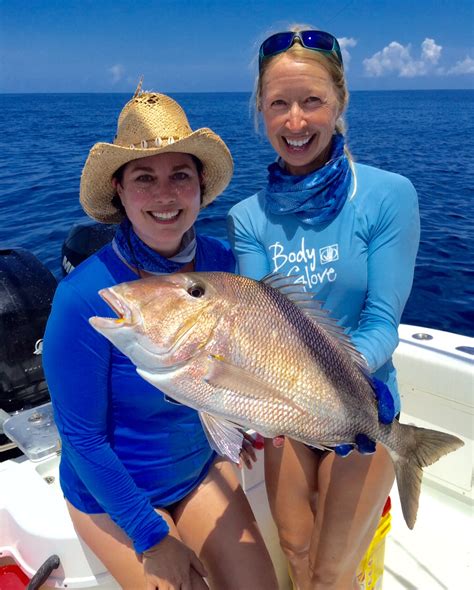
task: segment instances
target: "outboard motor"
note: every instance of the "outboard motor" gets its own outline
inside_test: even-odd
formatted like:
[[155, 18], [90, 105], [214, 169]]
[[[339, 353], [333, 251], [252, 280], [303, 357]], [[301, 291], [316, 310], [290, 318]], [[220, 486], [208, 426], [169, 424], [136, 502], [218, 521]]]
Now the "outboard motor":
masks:
[[114, 224], [105, 224], [93, 222], [85, 222], [76, 224], [72, 227], [62, 246], [62, 260], [61, 264], [62, 268], [63, 276], [67, 275], [72, 270], [79, 264], [89, 256], [101, 248], [113, 239], [117, 226]]
[[[0, 406], [2, 417], [47, 402], [49, 397], [42, 366], [42, 341], [48, 316], [50, 312], [52, 300], [57, 284], [55, 277], [34, 255], [23, 249], [0, 250]], [[7, 442], [0, 427], [0, 448]]]

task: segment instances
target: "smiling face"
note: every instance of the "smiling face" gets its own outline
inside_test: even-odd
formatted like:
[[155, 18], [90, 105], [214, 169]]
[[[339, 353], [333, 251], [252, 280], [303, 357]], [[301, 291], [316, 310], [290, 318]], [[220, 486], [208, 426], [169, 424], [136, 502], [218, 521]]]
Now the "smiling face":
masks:
[[329, 72], [317, 62], [294, 57], [287, 52], [272, 61], [266, 70], [261, 85], [261, 108], [269, 141], [277, 153], [285, 162], [287, 171], [295, 175], [305, 175], [324, 165], [327, 161], [330, 153], [332, 136], [335, 130], [337, 120], [342, 110], [338, 102], [337, 94]]
[[112, 178], [112, 183], [124, 207], [126, 214], [139, 238], [151, 248], [165, 257], [170, 257], [178, 252], [183, 235], [193, 226], [200, 209], [200, 177], [192, 156], [184, 153], [172, 152], [133, 160], [124, 167], [121, 181]]

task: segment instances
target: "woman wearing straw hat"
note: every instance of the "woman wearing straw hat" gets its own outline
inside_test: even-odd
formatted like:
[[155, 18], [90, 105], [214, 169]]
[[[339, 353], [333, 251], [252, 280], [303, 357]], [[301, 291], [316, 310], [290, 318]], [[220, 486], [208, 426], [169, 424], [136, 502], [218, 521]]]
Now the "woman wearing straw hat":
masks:
[[223, 141], [209, 129], [191, 130], [184, 111], [174, 100], [162, 94], [137, 92], [119, 115], [117, 134], [113, 143], [97, 143], [90, 151], [81, 178], [80, 201], [88, 216], [103, 223], [120, 223], [113, 242], [85, 261], [59, 284], [44, 339], [43, 361], [62, 444], [60, 480], [75, 529], [124, 589], [195, 590], [207, 588], [205, 576], [211, 588], [276, 590], [277, 582], [269, 556], [251, 510], [230, 463], [217, 458], [209, 446], [196, 411], [168, 400], [161, 392], [140, 378], [131, 362], [90, 326], [87, 320], [94, 315], [108, 315], [110, 311], [97, 293], [100, 289], [155, 273], [189, 271], [234, 271], [234, 258], [228, 249], [216, 239], [196, 235], [193, 226], [201, 206], [209, 205], [228, 185], [233, 171], [232, 157]]

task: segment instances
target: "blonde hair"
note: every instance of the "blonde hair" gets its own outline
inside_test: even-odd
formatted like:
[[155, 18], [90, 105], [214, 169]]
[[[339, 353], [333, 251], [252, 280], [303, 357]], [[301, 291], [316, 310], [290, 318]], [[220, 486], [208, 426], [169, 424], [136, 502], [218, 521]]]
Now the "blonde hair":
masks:
[[[287, 51], [264, 59], [258, 72], [255, 81], [251, 102], [254, 113], [254, 122], [256, 131], [258, 132], [260, 119], [262, 90], [264, 76], [268, 69], [270, 64], [279, 59], [284, 55], [289, 55], [301, 61], [313, 62], [324, 67], [329, 74], [334, 86], [339, 107], [341, 113], [336, 123], [336, 132], [343, 133], [347, 130], [343, 116], [349, 101], [349, 93], [347, 87], [343, 66], [339, 61], [336, 56], [331, 53], [320, 52], [304, 48], [299, 42], [295, 42]], [[314, 26], [303, 24], [293, 24], [288, 27], [287, 31], [297, 32], [308, 30], [317, 30]]]

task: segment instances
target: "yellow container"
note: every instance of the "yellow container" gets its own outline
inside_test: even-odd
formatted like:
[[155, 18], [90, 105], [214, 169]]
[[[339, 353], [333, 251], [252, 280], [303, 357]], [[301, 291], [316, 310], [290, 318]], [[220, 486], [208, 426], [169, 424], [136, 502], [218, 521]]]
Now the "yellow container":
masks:
[[385, 544], [385, 539], [391, 527], [390, 498], [388, 498], [379, 524], [372, 541], [365, 555], [360, 564], [357, 576], [357, 580], [361, 590], [381, 590], [382, 586], [384, 566]]

